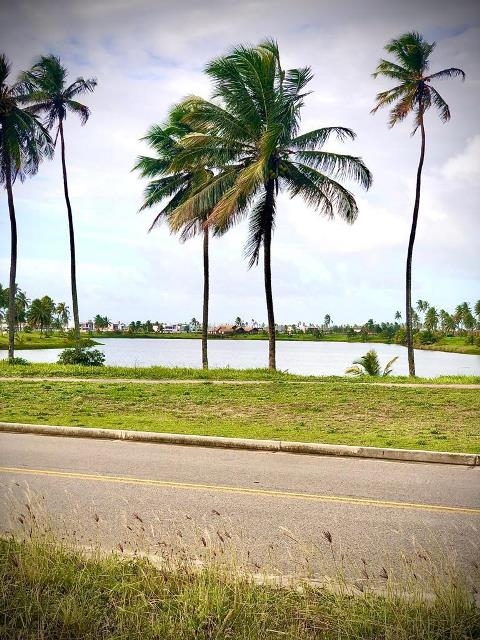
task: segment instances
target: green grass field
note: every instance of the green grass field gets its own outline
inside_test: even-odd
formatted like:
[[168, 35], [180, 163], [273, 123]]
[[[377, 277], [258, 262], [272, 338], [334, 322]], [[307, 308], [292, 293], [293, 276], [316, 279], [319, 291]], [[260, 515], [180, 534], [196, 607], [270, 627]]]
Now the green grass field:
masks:
[[217, 368], [206, 370], [197, 368], [153, 366], [149, 367], [121, 367], [117, 366], [91, 367], [76, 365], [62, 365], [47, 363], [31, 363], [24, 365], [11, 365], [5, 360], [0, 360], [0, 377], [29, 377], [99, 379], [108, 378], [148, 380], [200, 380], [223, 381], [263, 381], [330, 382], [350, 384], [363, 384], [367, 382], [371, 384], [413, 384], [417, 385], [434, 384], [454, 384], [459, 385], [480, 384], [480, 376], [441, 376], [434, 378], [428, 378], [401, 376], [378, 377], [326, 376], [303, 376], [281, 371], [274, 371], [264, 368], [249, 369]]
[[275, 379], [267, 384], [258, 382], [213, 384], [209, 379], [199, 384], [187, 382], [148, 384], [120, 381], [113, 383], [94, 381], [82, 382], [0, 380], [0, 421], [111, 428], [221, 436], [287, 440], [479, 453], [480, 392], [473, 388], [430, 388], [420, 384], [412, 387], [364, 385], [346, 380], [304, 384]]

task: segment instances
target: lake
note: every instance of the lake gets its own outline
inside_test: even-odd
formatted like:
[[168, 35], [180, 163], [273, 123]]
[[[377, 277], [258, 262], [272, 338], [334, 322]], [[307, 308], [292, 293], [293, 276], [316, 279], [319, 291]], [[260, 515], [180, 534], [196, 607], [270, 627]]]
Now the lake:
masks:
[[[393, 366], [393, 375], [408, 375], [407, 348], [397, 345], [362, 343], [277, 341], [277, 369], [292, 373], [308, 375], [342, 375], [353, 360], [360, 357], [372, 348], [377, 351], [382, 367], [394, 356], [400, 356]], [[201, 339], [153, 339], [104, 338], [99, 348], [105, 353], [107, 365], [134, 366], [138, 367], [156, 365], [170, 366], [201, 367]], [[243, 369], [268, 366], [268, 341], [251, 340], [225, 340], [209, 340], [209, 364], [211, 368], [226, 367]], [[480, 356], [430, 351], [415, 350], [416, 374], [423, 377], [433, 377], [441, 375], [480, 375]], [[32, 362], [56, 362], [60, 350], [55, 349], [39, 350], [17, 350], [16, 355]]]

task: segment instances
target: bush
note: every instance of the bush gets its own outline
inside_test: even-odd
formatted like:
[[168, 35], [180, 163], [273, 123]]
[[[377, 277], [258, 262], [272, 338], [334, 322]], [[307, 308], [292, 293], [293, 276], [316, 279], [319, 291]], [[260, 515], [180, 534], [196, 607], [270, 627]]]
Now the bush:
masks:
[[13, 365], [29, 365], [30, 363], [25, 359], [21, 357], [14, 357], [14, 358], [7, 360], [1, 361]]
[[77, 364], [87, 366], [104, 366], [105, 356], [99, 349], [91, 349], [83, 347], [75, 347], [63, 350], [60, 354], [57, 362], [60, 364]]
[[406, 330], [404, 327], [400, 327], [396, 332], [394, 337], [394, 341], [396, 345], [397, 344], [405, 346], [406, 344]]
[[431, 331], [427, 330], [422, 330], [415, 334], [414, 338], [414, 342], [418, 344], [425, 345], [434, 344], [436, 341], [436, 337]]

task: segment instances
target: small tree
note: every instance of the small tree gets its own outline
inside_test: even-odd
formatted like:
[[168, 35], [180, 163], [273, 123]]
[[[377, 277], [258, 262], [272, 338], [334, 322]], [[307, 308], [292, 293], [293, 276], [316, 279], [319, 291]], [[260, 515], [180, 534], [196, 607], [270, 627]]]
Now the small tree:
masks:
[[399, 358], [396, 356], [389, 361], [381, 373], [381, 368], [377, 353], [373, 349], [368, 351], [365, 355], [358, 359], [353, 361], [353, 366], [349, 367], [346, 371], [347, 374], [358, 375], [381, 376], [385, 377], [391, 374], [393, 363]]

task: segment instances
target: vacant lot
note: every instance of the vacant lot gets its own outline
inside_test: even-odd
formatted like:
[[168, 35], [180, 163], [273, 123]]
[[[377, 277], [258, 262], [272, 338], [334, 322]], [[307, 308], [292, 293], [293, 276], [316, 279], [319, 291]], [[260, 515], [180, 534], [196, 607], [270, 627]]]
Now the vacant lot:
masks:
[[275, 439], [360, 445], [472, 452], [480, 452], [480, 392], [473, 388], [385, 387], [344, 382], [331, 382], [300, 384], [281, 382], [234, 384], [213, 384], [207, 381], [196, 384], [185, 382], [146, 385], [133, 382], [28, 381], [2, 380], [0, 384], [0, 420], [33, 423], [127, 429], [266, 439]]

